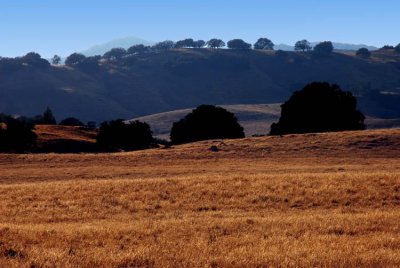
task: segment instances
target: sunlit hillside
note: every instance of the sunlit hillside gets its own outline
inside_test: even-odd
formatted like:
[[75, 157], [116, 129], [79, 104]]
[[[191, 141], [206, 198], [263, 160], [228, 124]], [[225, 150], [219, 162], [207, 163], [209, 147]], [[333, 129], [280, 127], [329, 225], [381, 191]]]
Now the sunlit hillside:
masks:
[[49, 125], [35, 125], [35, 132], [38, 138], [37, 141], [38, 148], [36, 150], [40, 152], [90, 152], [96, 150], [95, 146], [97, 131], [92, 129], [87, 129], [80, 127], [69, 126]]
[[[97, 154], [0, 154], [0, 267], [49, 267], [55, 265], [66, 267], [240, 267], [399, 267], [400, 232], [398, 220], [400, 216], [400, 129], [297, 135], [197, 142], [192, 144], [127, 153]], [[219, 150], [210, 150], [210, 146], [216, 146]]]

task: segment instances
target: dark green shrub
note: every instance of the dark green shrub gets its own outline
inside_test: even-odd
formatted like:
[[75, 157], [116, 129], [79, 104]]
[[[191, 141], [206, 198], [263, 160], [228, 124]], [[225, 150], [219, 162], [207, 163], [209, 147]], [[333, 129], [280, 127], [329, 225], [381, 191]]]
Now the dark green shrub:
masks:
[[147, 123], [136, 121], [126, 123], [120, 119], [119, 120], [107, 121], [102, 123], [100, 127], [99, 132], [97, 136], [97, 144], [101, 149], [111, 151], [120, 150], [129, 151], [146, 149], [150, 148], [154, 145], [154, 141], [150, 127]]
[[203, 140], [213, 139], [236, 138], [242, 138], [245, 136], [242, 128], [233, 113], [228, 111], [223, 108], [210, 105], [201, 105], [183, 118], [183, 119], [173, 124], [170, 137], [173, 144], [180, 144]]
[[356, 99], [351, 92], [342, 91], [339, 86], [326, 83], [313, 83], [306, 86], [300, 91], [295, 92], [282, 106], [281, 116], [279, 122], [272, 124], [270, 134], [277, 135], [295, 133], [326, 132], [333, 131], [356, 130], [365, 129], [364, 121], [365, 117], [361, 112], [357, 110], [357, 103]]

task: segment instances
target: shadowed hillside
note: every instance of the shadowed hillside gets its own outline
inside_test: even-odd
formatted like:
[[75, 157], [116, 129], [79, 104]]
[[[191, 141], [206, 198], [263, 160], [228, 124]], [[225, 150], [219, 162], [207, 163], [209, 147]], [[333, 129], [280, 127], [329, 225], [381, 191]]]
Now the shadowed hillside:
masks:
[[393, 118], [400, 117], [398, 102], [400, 95], [400, 56], [391, 51], [374, 51], [371, 59], [356, 58], [353, 53], [337, 53], [325, 58], [315, 58], [311, 54], [294, 52], [284, 52], [194, 49], [176, 49], [168, 51], [128, 56], [119, 60], [100, 60], [98, 64], [72, 68], [63, 66], [36, 67], [28, 64], [11, 64], [3, 60], [0, 63], [0, 112], [11, 114], [35, 115], [48, 106], [52, 108], [58, 120], [71, 116], [77, 117], [84, 121], [93, 120], [100, 122], [109, 119], [122, 118], [127, 119], [145, 115], [197, 106], [201, 104], [254, 104], [283, 102], [296, 90], [313, 81], [324, 81], [340, 84], [343, 89], [352, 91], [358, 96], [361, 110], [368, 115]]

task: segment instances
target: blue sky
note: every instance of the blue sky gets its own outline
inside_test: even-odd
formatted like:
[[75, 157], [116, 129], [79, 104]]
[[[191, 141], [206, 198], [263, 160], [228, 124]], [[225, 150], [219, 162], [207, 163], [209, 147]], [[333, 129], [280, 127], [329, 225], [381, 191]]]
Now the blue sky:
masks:
[[207, 40], [216, 36], [226, 41], [233, 38], [241, 38], [252, 43], [259, 37], [268, 37], [276, 43], [292, 44], [297, 40], [306, 38], [310, 41], [319, 41], [328, 40], [351, 43], [361, 43], [378, 46], [386, 44], [398, 44], [400, 40], [399, 28], [400, 24], [400, 1], [396, 0], [280, 0], [273, 1], [267, 0], [212, 0], [191, 1], [175, 0], [140, 0], [111, 0], [0, 0], [0, 56], [13, 56], [22, 55], [30, 51], [36, 51], [46, 58], [55, 54], [65, 56], [76, 51], [82, 51], [94, 45], [106, 42], [112, 39], [129, 36], [136, 36], [153, 42], [167, 39], [176, 40], [188, 37]]

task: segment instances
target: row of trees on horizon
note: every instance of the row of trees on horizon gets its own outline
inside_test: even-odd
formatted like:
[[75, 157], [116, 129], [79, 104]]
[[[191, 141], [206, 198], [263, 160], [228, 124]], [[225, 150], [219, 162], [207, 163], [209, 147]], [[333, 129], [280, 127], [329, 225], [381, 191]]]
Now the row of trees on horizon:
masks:
[[[129, 61], [129, 57], [142, 54], [151, 53], [158, 53], [164, 51], [183, 48], [190, 49], [200, 49], [204, 48], [215, 49], [226, 47], [233, 50], [274, 50], [275, 45], [269, 38], [259, 38], [256, 43], [252, 44], [248, 43], [241, 39], [235, 39], [231, 40], [226, 43], [222, 40], [217, 38], [210, 39], [209, 41], [199, 40], [194, 40], [190, 38], [175, 42], [168, 40], [157, 43], [152, 46], [146, 46], [142, 44], [134, 45], [127, 49], [121, 48], [114, 48], [102, 55], [92, 56], [88, 57], [80, 53], [73, 53], [66, 58], [65, 64], [69, 66], [77, 66], [84, 67], [90, 70], [95, 68], [100, 60], [118, 60], [125, 59]], [[39, 53], [31, 52], [22, 57], [10, 58], [4, 58], [0, 57], [0, 66], [7, 65], [6, 70], [18, 69], [18, 64], [28, 64], [40, 68], [45, 68], [50, 66], [50, 62], [42, 58]], [[294, 47], [295, 51], [310, 52], [317, 56], [325, 56], [330, 54], [334, 51], [333, 43], [329, 41], [322, 42], [312, 47], [310, 42], [306, 40], [301, 40], [296, 42]], [[366, 48], [361, 48], [356, 53], [357, 56], [367, 58], [371, 56], [371, 52]], [[400, 43], [396, 46], [391, 46], [387, 45], [381, 48], [383, 50], [393, 50], [400, 53]], [[54, 65], [58, 65], [62, 63], [62, 58], [56, 54], [50, 61]]]
[[36, 115], [31, 117], [23, 116], [11, 116], [3, 114], [0, 113], [0, 122], [4, 121], [8, 117], [16, 119], [19, 121], [24, 122], [35, 125], [52, 125], [73, 126], [86, 126], [89, 128], [95, 128], [96, 126], [96, 122], [92, 121], [87, 122], [87, 124], [85, 124], [78, 119], [73, 117], [69, 117], [62, 120], [58, 123], [50, 107], [47, 107], [42, 114]]
[[[105, 59], [108, 60], [118, 60], [128, 56], [148, 53], [165, 51], [167, 50], [184, 48], [191, 49], [199, 49], [203, 48], [218, 49], [225, 47], [234, 50], [248, 50], [252, 49], [257, 50], [274, 50], [275, 45], [269, 38], [259, 38], [256, 43], [252, 44], [248, 43], [241, 39], [235, 39], [231, 40], [226, 43], [221, 39], [215, 38], [211, 39], [207, 42], [203, 40], [193, 40], [192, 37], [175, 42], [170, 40], [159, 42], [152, 46], [146, 46], [142, 44], [134, 45], [127, 49], [121, 48], [114, 48], [102, 55], [87, 57], [80, 53], [74, 53], [66, 58], [65, 64], [71, 66], [76, 65], [88, 59], [95, 60]], [[309, 41], [305, 40], [300, 40], [295, 43], [294, 48], [295, 51], [309, 52], [312, 51], [319, 55], [327, 55], [333, 52], [334, 48], [333, 43], [330, 41], [321, 42], [313, 47]], [[357, 56], [364, 57], [368, 57], [371, 55], [369, 50], [366, 48], [362, 48], [357, 51]], [[400, 43], [396, 47], [386, 45], [381, 49], [393, 49], [400, 53]], [[52, 64], [60, 64], [61, 60], [59, 56], [55, 55], [52, 60]]]

